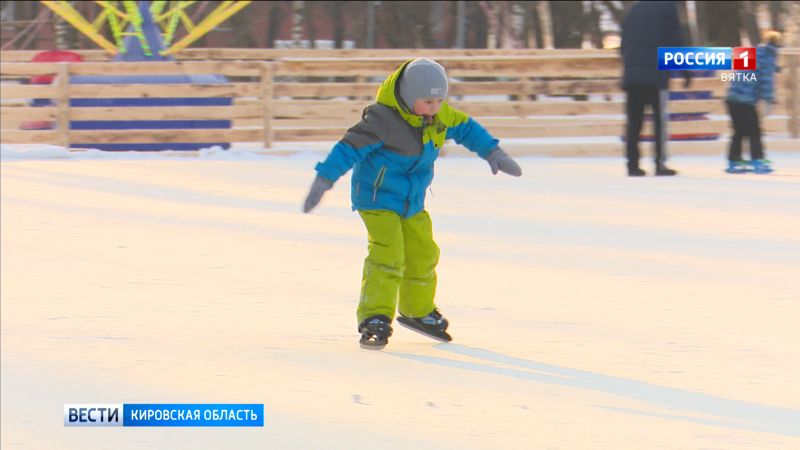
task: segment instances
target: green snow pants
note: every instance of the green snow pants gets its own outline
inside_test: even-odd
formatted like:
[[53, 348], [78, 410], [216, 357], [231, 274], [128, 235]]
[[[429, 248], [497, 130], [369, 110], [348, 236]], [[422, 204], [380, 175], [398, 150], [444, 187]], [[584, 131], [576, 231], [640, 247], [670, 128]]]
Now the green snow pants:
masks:
[[360, 299], [357, 311], [358, 323], [371, 316], [381, 314], [393, 319], [399, 298], [399, 313], [409, 317], [422, 317], [433, 311], [437, 279], [435, 268], [438, 263], [440, 251], [433, 239], [431, 218], [424, 210], [409, 218], [404, 218], [392, 211], [384, 210], [360, 210], [359, 213], [365, 224], [368, 234], [368, 255], [364, 263]]

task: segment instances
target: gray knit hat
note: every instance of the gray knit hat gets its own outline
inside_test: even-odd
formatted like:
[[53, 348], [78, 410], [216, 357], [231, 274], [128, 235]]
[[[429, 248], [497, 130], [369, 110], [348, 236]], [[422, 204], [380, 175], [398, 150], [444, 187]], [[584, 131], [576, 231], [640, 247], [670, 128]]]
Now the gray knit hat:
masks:
[[448, 90], [448, 82], [445, 70], [439, 63], [427, 58], [417, 58], [407, 65], [399, 80], [399, 91], [400, 99], [409, 109], [413, 108], [415, 101], [422, 98], [439, 98], [446, 99]]

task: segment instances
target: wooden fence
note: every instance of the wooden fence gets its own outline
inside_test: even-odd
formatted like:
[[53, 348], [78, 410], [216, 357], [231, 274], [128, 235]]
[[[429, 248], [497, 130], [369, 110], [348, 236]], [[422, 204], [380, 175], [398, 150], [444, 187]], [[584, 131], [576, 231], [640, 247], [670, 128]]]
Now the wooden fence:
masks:
[[[3, 143], [49, 143], [66, 146], [73, 142], [114, 143], [229, 142], [256, 142], [269, 149], [275, 141], [335, 141], [359, 118], [364, 107], [373, 102], [379, 83], [406, 59], [424, 54], [434, 57], [446, 67], [451, 80], [450, 103], [473, 116], [500, 138], [526, 138], [580, 136], [620, 137], [624, 130], [624, 96], [619, 88], [621, 61], [614, 51], [600, 51], [376, 50], [298, 51], [247, 49], [199, 49], [186, 51], [181, 60], [174, 62], [123, 63], [102, 61], [99, 52], [82, 52], [89, 62], [75, 63], [39, 63], [13, 62], [32, 58], [31, 52], [2, 52], [0, 95], [0, 136]], [[782, 52], [781, 61], [783, 68], [776, 81], [779, 103], [770, 116], [761, 120], [766, 133], [789, 134], [787, 148], [800, 150], [800, 80], [798, 76], [800, 52], [795, 49]], [[730, 126], [722, 99], [727, 85], [717, 77], [695, 79], [689, 91], [711, 91], [712, 99], [671, 101], [668, 109], [674, 113], [707, 113], [721, 116], [717, 119], [670, 122], [669, 133], [727, 133]], [[69, 130], [71, 120], [112, 120], [180, 120], [199, 119], [232, 120], [231, 129], [137, 130]], [[232, 106], [196, 107], [70, 107], [69, 98], [140, 98], [144, 97], [232, 97]], [[70, 75], [155, 75], [160, 74], [224, 74], [230, 81], [226, 84], [70, 84]], [[44, 74], [58, 74], [51, 85], [23, 84], [29, 77]], [[53, 130], [23, 130], [19, 127], [29, 121], [52, 121]], [[52, 99], [53, 106], [33, 107], [29, 101], [33, 99]], [[681, 80], [674, 80], [673, 90], [680, 91]]]

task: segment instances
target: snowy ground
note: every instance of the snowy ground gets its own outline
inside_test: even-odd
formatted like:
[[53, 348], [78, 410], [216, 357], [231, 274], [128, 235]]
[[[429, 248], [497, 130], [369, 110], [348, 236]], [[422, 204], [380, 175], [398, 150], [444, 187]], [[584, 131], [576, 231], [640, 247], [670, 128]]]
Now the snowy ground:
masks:
[[[520, 158], [524, 177], [492, 176], [483, 160], [455, 157], [440, 159], [428, 204], [442, 254], [437, 302], [452, 323], [453, 344], [438, 344], [399, 327], [384, 352], [362, 351], [357, 344], [355, 309], [366, 240], [361, 221], [349, 209], [349, 183], [344, 178], [311, 216], [298, 212], [318, 155], [266, 156], [256, 154], [207, 152], [201, 156], [74, 154], [45, 148], [25, 155], [2, 149], [2, 449], [257, 448], [260, 449], [798, 449], [800, 439], [800, 153], [772, 154], [777, 172], [768, 176], [723, 174], [721, 157], [675, 157], [671, 164], [682, 173], [677, 178], [626, 178], [621, 158]], [[64, 428], [61, 421], [64, 403], [264, 403], [267, 421], [264, 428]]]

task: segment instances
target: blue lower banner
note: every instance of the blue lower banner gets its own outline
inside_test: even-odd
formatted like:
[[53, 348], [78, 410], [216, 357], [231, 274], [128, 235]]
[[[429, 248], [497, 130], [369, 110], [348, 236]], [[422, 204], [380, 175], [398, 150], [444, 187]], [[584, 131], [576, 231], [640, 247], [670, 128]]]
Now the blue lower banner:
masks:
[[97, 427], [120, 426], [131, 427], [264, 427], [264, 404], [188, 404], [64, 404], [64, 426]]

